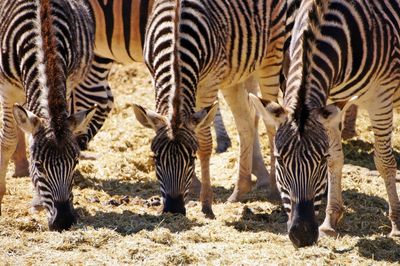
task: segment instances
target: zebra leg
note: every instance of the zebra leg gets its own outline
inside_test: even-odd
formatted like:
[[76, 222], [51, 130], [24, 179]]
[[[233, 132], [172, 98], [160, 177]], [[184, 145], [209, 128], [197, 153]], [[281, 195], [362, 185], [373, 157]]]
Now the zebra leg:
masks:
[[74, 88], [71, 94], [71, 98], [70, 103], [71, 113], [75, 113], [80, 111], [87, 110], [97, 104], [96, 112], [89, 124], [88, 130], [86, 134], [78, 136], [78, 142], [82, 150], [87, 149], [88, 142], [95, 136], [102, 126], [109, 113], [113, 107], [113, 103], [114, 99], [108, 82], [108, 77], [113, 61], [109, 59], [100, 57], [95, 55], [90, 69], [84, 81]]
[[222, 153], [227, 151], [227, 149], [231, 147], [231, 141], [229, 136], [226, 130], [221, 113], [221, 111], [219, 107], [218, 110], [214, 119], [214, 128], [216, 135], [217, 146], [216, 149], [216, 153]]
[[344, 125], [342, 133], [342, 138], [345, 140], [355, 137], [357, 135], [355, 127], [356, 125], [356, 121], [358, 109], [359, 108], [355, 105], [351, 105], [347, 110], [345, 114]]
[[14, 101], [9, 101], [3, 100], [3, 126], [0, 138], [1, 151], [0, 154], [0, 216], [1, 214], [1, 203], [6, 191], [6, 175], [8, 163], [12, 155], [16, 148], [17, 144], [17, 129], [15, 121], [12, 112], [13, 105]]
[[397, 164], [393, 153], [391, 140], [392, 138], [393, 122], [393, 116], [392, 105], [387, 103], [380, 105], [384, 108], [374, 109], [380, 111], [373, 113], [370, 110], [370, 117], [375, 139], [374, 146], [374, 161], [377, 169], [381, 175], [383, 177], [387, 192], [389, 201], [389, 215], [392, 225], [390, 236], [400, 236], [400, 204], [398, 194], [396, 188], [396, 176]]
[[[329, 144], [329, 155], [328, 164], [329, 168], [328, 187], [328, 193], [326, 211], [326, 215], [323, 223], [319, 228], [320, 236], [330, 236], [334, 237], [337, 236], [336, 230], [338, 222], [339, 222], [342, 216], [344, 211], [341, 185], [342, 175], [342, 171], [344, 163], [344, 157], [342, 147], [341, 137], [341, 133], [340, 128], [335, 126], [331, 128], [327, 128], [330, 143]], [[314, 205], [319, 207], [321, 203], [324, 194], [315, 196]]]
[[211, 130], [209, 126], [203, 127], [197, 130], [196, 134], [199, 142], [199, 148], [198, 155], [200, 160], [201, 170], [201, 180], [202, 178], [201, 184], [200, 199], [202, 203], [202, 211], [206, 216], [208, 218], [214, 219], [215, 216], [212, 210], [213, 193], [212, 191], [210, 177], [210, 159], [212, 151], [212, 141]]
[[15, 171], [13, 175], [13, 177], [22, 177], [29, 176], [29, 165], [26, 154], [26, 149], [25, 136], [24, 132], [20, 129], [17, 129], [18, 133], [17, 134], [17, 140], [18, 138], [16, 150], [12, 156], [12, 160], [14, 161], [15, 167]]
[[240, 151], [239, 162], [239, 167], [238, 176], [234, 191], [227, 201], [232, 202], [239, 201], [245, 194], [251, 190], [252, 186], [251, 176], [252, 168], [252, 160], [255, 131], [255, 114], [254, 110], [250, 108], [247, 91], [242, 84], [237, 85], [223, 90], [224, 97], [229, 106], [230, 107], [234, 117], [236, 126], [239, 134]]

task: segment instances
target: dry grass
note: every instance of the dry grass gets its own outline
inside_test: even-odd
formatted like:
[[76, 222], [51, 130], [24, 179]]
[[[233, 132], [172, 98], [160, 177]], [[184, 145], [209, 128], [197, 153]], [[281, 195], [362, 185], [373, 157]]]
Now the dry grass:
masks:
[[[158, 200], [159, 191], [151, 162], [149, 145], [153, 132], [140, 126], [133, 116], [132, 103], [139, 103], [152, 108], [153, 93], [148, 76], [143, 72], [143, 65], [116, 67], [111, 78], [116, 98], [116, 106], [101, 132], [90, 145], [90, 151], [99, 155], [96, 161], [81, 161], [76, 177], [75, 196], [75, 205], [80, 216], [79, 222], [70, 232], [48, 232], [45, 214], [30, 214], [28, 210], [32, 194], [32, 187], [28, 178], [18, 179], [11, 178], [11, 166], [7, 177], [8, 189], [3, 205], [3, 215], [0, 219], [0, 264], [42, 264], [93, 265], [106, 264], [183, 265], [189, 264], [212, 265], [315, 264], [397, 264], [400, 259], [400, 240], [385, 237], [391, 228], [387, 214], [388, 208], [383, 181], [376, 173], [371, 154], [371, 132], [364, 114], [359, 121], [360, 138], [345, 143], [346, 162], [343, 184], [346, 213], [339, 228], [340, 237], [336, 239], [321, 239], [316, 246], [295, 250], [286, 234], [286, 217], [280, 206], [265, 202], [262, 191], [251, 192], [245, 203], [226, 203], [234, 182], [237, 146], [236, 135], [230, 114], [224, 111], [225, 118], [234, 141], [234, 148], [222, 155], [214, 155], [212, 159], [213, 184], [215, 195], [214, 209], [217, 219], [208, 221], [201, 213], [198, 200], [189, 202], [187, 217], [167, 215], [159, 216]], [[397, 126], [395, 142], [398, 151], [400, 147], [399, 131]], [[267, 154], [266, 134], [262, 134], [264, 154]]]

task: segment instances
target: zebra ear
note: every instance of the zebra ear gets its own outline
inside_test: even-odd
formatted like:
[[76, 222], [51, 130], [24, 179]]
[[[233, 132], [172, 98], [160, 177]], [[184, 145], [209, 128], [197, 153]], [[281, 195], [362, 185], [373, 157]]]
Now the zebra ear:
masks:
[[211, 106], [204, 108], [197, 112], [193, 114], [191, 123], [192, 122], [197, 130], [198, 127], [199, 128], [210, 126], [213, 121], [216, 114], [218, 110], [218, 101], [215, 101]]
[[331, 129], [337, 129], [341, 130], [341, 109], [335, 105], [331, 104], [321, 108], [318, 111], [318, 121], [324, 125], [326, 129], [330, 130]]
[[67, 124], [70, 129], [73, 133], [75, 136], [81, 135], [86, 133], [88, 129], [89, 123], [94, 115], [97, 109], [97, 105], [96, 105], [91, 108], [90, 109], [78, 112], [69, 116], [67, 120]]
[[287, 119], [287, 113], [283, 107], [279, 104], [274, 102], [263, 99], [251, 93], [250, 92], [249, 97], [253, 105], [266, 124], [271, 126], [278, 127]]
[[145, 127], [150, 128], [152, 128], [156, 131], [163, 126], [166, 125], [166, 118], [163, 116], [155, 112], [143, 107], [139, 105], [133, 104], [134, 110], [135, 115], [137, 120]]
[[33, 113], [27, 110], [20, 105], [18, 104], [14, 104], [13, 109], [13, 115], [16, 122], [19, 128], [21, 128], [24, 132], [32, 134], [34, 134], [40, 126], [41, 122], [40, 118]]

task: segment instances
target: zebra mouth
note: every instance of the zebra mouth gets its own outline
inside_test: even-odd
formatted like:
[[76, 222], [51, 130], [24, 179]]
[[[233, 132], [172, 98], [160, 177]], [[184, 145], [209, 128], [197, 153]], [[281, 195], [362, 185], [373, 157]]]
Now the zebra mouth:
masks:
[[168, 195], [165, 196], [164, 200], [163, 213], [168, 213], [166, 212], [179, 214], [186, 215], [186, 210], [185, 206], [184, 197], [183, 195], [179, 195], [178, 197], [172, 197]]
[[60, 232], [65, 230], [69, 230], [72, 226], [74, 224], [77, 222], [77, 217], [75, 212], [69, 201], [60, 203], [56, 202], [54, 205], [55, 210], [54, 214], [49, 220], [49, 229], [52, 231], [58, 231]]

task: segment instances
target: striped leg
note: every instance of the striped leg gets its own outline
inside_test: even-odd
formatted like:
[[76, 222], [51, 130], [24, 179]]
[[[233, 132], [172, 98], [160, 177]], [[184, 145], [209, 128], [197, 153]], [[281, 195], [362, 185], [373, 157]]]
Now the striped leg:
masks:
[[393, 118], [392, 104], [386, 101], [382, 103], [374, 110], [368, 109], [375, 138], [374, 147], [374, 160], [377, 169], [383, 178], [388, 195], [389, 203], [389, 215], [392, 225], [392, 230], [390, 234], [392, 236], [400, 236], [400, 204], [398, 194], [396, 188], [396, 175], [397, 165], [393, 154], [391, 138], [392, 140]]
[[248, 93], [242, 84], [240, 84], [222, 91], [225, 99], [230, 107], [234, 117], [236, 126], [239, 134], [240, 149], [239, 166], [239, 170], [235, 188], [228, 200], [230, 202], [234, 202], [240, 200], [245, 194], [251, 190], [252, 184], [251, 178], [252, 166], [254, 138], [256, 130], [255, 127], [255, 113], [253, 109], [250, 109]]
[[113, 106], [113, 98], [108, 81], [108, 77], [113, 61], [108, 59], [97, 56], [95, 56], [92, 63], [90, 71], [83, 82], [72, 91], [70, 104], [71, 108], [71, 113], [76, 113], [80, 111], [87, 110], [96, 105], [97, 105], [96, 113], [91, 120], [89, 126], [87, 133], [78, 137], [78, 142], [81, 148], [82, 149], [86, 149], [89, 141], [95, 136], [102, 126]]
[[[327, 128], [329, 139], [329, 155], [328, 163], [329, 167], [328, 190], [328, 196], [326, 210], [326, 215], [323, 224], [319, 227], [320, 236], [337, 236], [336, 229], [337, 225], [343, 214], [343, 202], [341, 185], [343, 164], [344, 164], [344, 157], [342, 147], [340, 128], [335, 125], [334, 127]], [[315, 196], [314, 205], [316, 209], [319, 209], [324, 193], [320, 188], [321, 194]]]
[[210, 127], [204, 127], [199, 129], [196, 133], [199, 143], [199, 148], [198, 155], [200, 160], [201, 170], [201, 180], [202, 178], [201, 184], [200, 199], [202, 203], [202, 212], [209, 218], [216, 218], [212, 210], [213, 193], [212, 191], [210, 177], [210, 159], [212, 151], [212, 140], [211, 131]]
[[27, 159], [26, 152], [25, 134], [21, 129], [17, 129], [18, 133], [17, 134], [17, 146], [15, 151], [13, 155], [12, 156], [12, 160], [14, 161], [15, 167], [15, 171], [13, 175], [13, 177], [22, 177], [29, 176], [29, 164]]
[[356, 105], [351, 105], [347, 110], [345, 114], [345, 116], [342, 134], [342, 138], [345, 140], [355, 137], [357, 134], [355, 129], [357, 116], [358, 108]]
[[16, 148], [17, 144], [17, 129], [15, 121], [12, 112], [13, 105], [14, 101], [8, 101], [7, 99], [3, 99], [3, 118], [2, 116], [3, 124], [2, 131], [0, 137], [1, 152], [0, 155], [0, 216], [1, 214], [1, 203], [6, 191], [6, 175], [8, 163], [12, 155]]

